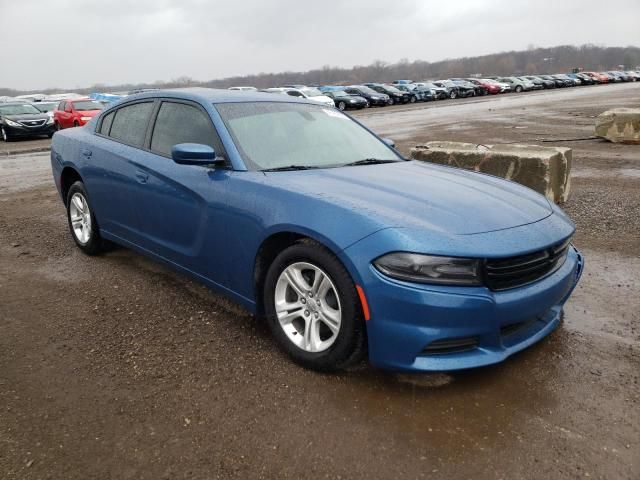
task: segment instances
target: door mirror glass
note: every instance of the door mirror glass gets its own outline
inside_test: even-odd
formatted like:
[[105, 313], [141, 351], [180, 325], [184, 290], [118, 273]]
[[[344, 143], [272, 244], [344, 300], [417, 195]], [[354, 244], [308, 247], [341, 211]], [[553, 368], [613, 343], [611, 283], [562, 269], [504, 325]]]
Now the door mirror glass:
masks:
[[178, 164], [193, 165], [206, 165], [215, 163], [215, 152], [213, 148], [207, 145], [192, 143], [181, 143], [173, 146], [171, 151], [173, 160]]

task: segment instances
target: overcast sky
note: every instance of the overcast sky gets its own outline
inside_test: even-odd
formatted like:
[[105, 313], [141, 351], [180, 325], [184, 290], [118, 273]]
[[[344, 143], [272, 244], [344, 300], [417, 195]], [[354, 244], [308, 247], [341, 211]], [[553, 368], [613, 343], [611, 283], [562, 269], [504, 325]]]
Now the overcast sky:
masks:
[[535, 0], [458, 0], [454, 2], [423, 0], [351, 0], [347, 1], [253, 0], [221, 1], [209, 0], [0, 0], [0, 44], [2, 51], [0, 86], [21, 89], [34, 89], [57, 86], [70, 88], [103, 84], [150, 82], [188, 76], [201, 81], [251, 73], [307, 70], [325, 65], [348, 67], [368, 64], [376, 60], [395, 62], [403, 58], [433, 61], [449, 58], [523, 49], [530, 45], [543, 46], [591, 43], [608, 46], [640, 45], [640, 0]]

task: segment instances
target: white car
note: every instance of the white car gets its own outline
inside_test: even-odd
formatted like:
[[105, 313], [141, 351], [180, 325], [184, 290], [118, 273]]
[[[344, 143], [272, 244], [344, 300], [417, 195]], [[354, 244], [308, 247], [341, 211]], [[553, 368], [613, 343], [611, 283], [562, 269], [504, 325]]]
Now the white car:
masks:
[[250, 86], [232, 86], [234, 87], [229, 87], [228, 90], [245, 91], [257, 91], [257, 88]]
[[279, 87], [277, 88], [271, 88], [264, 90], [267, 92], [284, 94], [296, 97], [301, 97], [320, 104], [328, 106], [335, 107], [334, 100], [324, 94], [318, 89], [310, 87], [298, 88], [300, 89], [294, 88]]

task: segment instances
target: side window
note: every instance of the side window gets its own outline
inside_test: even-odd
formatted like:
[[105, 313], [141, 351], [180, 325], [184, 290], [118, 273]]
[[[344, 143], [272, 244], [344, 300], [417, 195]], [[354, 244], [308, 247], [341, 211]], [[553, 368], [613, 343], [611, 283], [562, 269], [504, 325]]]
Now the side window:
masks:
[[115, 116], [111, 122], [111, 127], [109, 136], [120, 141], [139, 147], [143, 145], [149, 117], [153, 107], [153, 102], [144, 102], [122, 107], [115, 112]]
[[103, 135], [109, 135], [114, 116], [115, 116], [115, 112], [112, 112], [108, 114], [103, 118], [99, 133]]
[[184, 143], [197, 143], [211, 146], [219, 157], [222, 153], [222, 146], [218, 136], [208, 116], [199, 109], [193, 106], [185, 104], [164, 101], [158, 112], [151, 140], [151, 150], [157, 153], [170, 156], [172, 147], [177, 144]]
[[72, 112], [72, 104], [68, 102], [67, 102], [65, 107], [65, 111], [68, 112]]
[[65, 101], [61, 101], [59, 105], [58, 106], [58, 110], [60, 111], [64, 111], [66, 102]]

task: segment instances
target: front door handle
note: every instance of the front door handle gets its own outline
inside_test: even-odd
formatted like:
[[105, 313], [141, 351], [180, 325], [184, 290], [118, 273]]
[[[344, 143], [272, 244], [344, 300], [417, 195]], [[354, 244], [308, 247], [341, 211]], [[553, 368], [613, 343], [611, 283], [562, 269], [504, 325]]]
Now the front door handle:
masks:
[[142, 171], [138, 170], [135, 173], [136, 179], [137, 179], [139, 183], [147, 183], [149, 176], [148, 174]]

